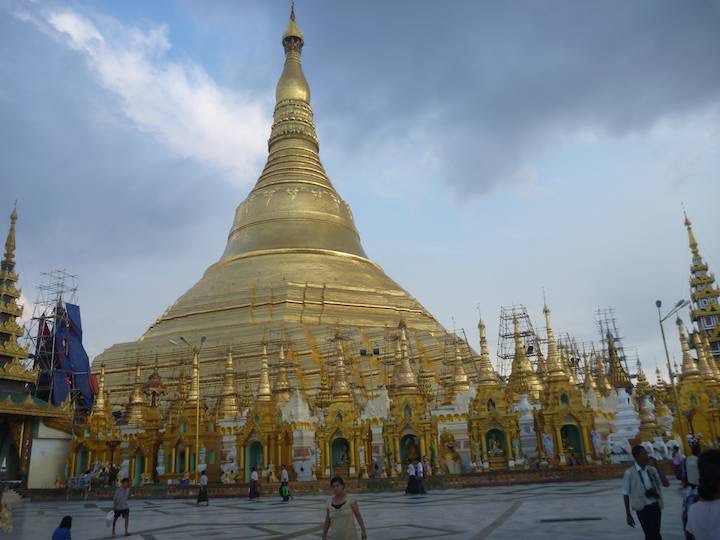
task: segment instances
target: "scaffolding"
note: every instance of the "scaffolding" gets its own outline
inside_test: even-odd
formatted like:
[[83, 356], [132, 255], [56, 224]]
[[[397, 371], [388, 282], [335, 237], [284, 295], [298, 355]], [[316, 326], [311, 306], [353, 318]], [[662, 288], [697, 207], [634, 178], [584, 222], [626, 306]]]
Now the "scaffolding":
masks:
[[[50, 401], [52, 395], [54, 374], [57, 359], [56, 350], [55, 327], [62, 322], [67, 322], [68, 316], [64, 307], [65, 302], [77, 304], [78, 288], [78, 276], [70, 273], [63, 269], [58, 269], [41, 273], [41, 283], [37, 288], [37, 294], [33, 309], [32, 317], [26, 327], [24, 340], [30, 352], [29, 358], [32, 363], [32, 367], [40, 370], [37, 384], [34, 391], [35, 396], [46, 401]], [[71, 396], [75, 403], [77, 389], [73, 388]]]
[[629, 376], [631, 372], [627, 367], [630, 362], [636, 364], [638, 357], [636, 348], [625, 346], [623, 337], [619, 332], [614, 309], [610, 308], [602, 309], [598, 308], [595, 313], [596, 325], [601, 336], [600, 344], [601, 352], [605, 360], [607, 366], [609, 366], [608, 333], [612, 336], [622, 367]]
[[497, 370], [500, 376], [505, 377], [509, 376], [515, 351], [515, 341], [514, 320], [517, 319], [519, 326], [519, 334], [528, 357], [534, 369], [537, 369], [537, 350], [540, 345], [540, 341], [536, 334], [525, 306], [521, 304], [506, 306], [501, 306], [499, 325], [499, 330], [497, 360]]

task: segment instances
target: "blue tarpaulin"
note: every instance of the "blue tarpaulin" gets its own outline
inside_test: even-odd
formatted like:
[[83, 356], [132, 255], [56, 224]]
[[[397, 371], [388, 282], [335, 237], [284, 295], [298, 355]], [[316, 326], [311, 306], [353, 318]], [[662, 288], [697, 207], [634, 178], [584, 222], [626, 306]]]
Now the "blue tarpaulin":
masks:
[[79, 306], [67, 302], [64, 307], [66, 317], [57, 316], [55, 330], [56, 367], [53, 383], [53, 403], [57, 405], [67, 397], [68, 389], [68, 383], [81, 394], [87, 408], [91, 407], [94, 399], [94, 395], [91, 387], [90, 376], [90, 365], [89, 358], [82, 344], [82, 326]]

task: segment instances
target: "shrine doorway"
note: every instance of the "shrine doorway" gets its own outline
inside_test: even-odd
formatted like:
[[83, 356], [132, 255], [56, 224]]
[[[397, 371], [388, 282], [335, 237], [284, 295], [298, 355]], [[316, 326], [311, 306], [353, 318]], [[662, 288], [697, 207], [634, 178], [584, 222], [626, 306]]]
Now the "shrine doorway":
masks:
[[11, 427], [8, 421], [0, 423], [0, 480], [14, 480], [18, 478], [19, 474], [19, 453], [11, 433]]
[[134, 459], [134, 474], [132, 480], [132, 486], [140, 486], [142, 483], [142, 475], [144, 471], [145, 463], [145, 457], [143, 453], [138, 449], [136, 452]]
[[254, 467], [258, 470], [258, 474], [263, 465], [263, 445], [258, 441], [253, 441], [246, 447], [245, 478], [250, 479], [251, 468]]
[[174, 472], [178, 474], [182, 474], [186, 472], [185, 469], [185, 452], [187, 451], [183, 444], [178, 444], [176, 447], [174, 468]]
[[400, 441], [400, 455], [401, 463], [405, 464], [408, 459], [413, 460], [418, 457], [420, 457], [420, 446], [418, 438], [412, 434], [407, 434], [402, 437]]
[[581, 434], [577, 425], [571, 424], [567, 424], [562, 426], [561, 430], [562, 444], [564, 452], [565, 453], [570, 464], [579, 464], [583, 462], [584, 451]]
[[350, 447], [348, 440], [343, 437], [338, 437], [333, 440], [331, 447], [331, 465], [333, 468], [347, 466], [351, 464]]
[[79, 476], [84, 474], [87, 469], [88, 465], [88, 449], [84, 446], [80, 446], [77, 451], [76, 459], [76, 463], [75, 476]]

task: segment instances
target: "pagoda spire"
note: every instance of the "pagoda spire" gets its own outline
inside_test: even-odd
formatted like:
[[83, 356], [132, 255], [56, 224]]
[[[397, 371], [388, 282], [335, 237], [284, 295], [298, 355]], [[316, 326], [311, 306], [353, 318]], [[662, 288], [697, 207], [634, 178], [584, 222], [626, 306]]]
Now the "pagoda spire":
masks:
[[691, 312], [691, 319], [698, 327], [700, 333], [708, 337], [710, 344], [710, 351], [716, 360], [720, 359], [720, 291], [717, 287], [715, 277], [709, 270], [708, 264], [702, 258], [696, 238], [693, 231], [691, 222], [685, 212], [685, 219], [684, 223], [687, 230], [689, 247], [692, 255], [691, 274], [690, 282], [692, 307]]
[[129, 401], [126, 414], [125, 421], [128, 425], [139, 426], [143, 423], [145, 405], [142, 387], [141, 372], [141, 365], [139, 359], [136, 362], [133, 389]]
[[616, 389], [624, 388], [628, 389], [632, 387], [629, 377], [621, 363], [620, 358], [615, 343], [614, 337], [609, 331], [607, 335], [609, 367], [609, 377], [611, 385]]
[[273, 393], [276, 397], [278, 401], [287, 402], [290, 398], [291, 391], [287, 373], [285, 353], [284, 350], [284, 344], [281, 344], [279, 354], [278, 367], [278, 371], [273, 389]]
[[584, 350], [582, 355], [584, 375], [583, 383], [585, 390], [589, 392], [592, 389], [596, 394], [599, 390], [590, 365], [588, 354]]
[[258, 389], [256, 397], [257, 401], [267, 402], [272, 400], [272, 395], [269, 375], [267, 345], [263, 343], [261, 362], [260, 376], [258, 385]]
[[595, 365], [595, 370], [596, 382], [598, 389], [602, 395], [607, 396], [611, 392], [613, 388], [608, 378], [605, 363], [602, 355], [594, 355]]
[[352, 396], [351, 389], [347, 377], [347, 372], [345, 364], [344, 354], [341, 341], [337, 335], [336, 338], [336, 350], [337, 358], [332, 387], [332, 394], [333, 398], [350, 399]]
[[653, 391], [644, 373], [640, 360], [638, 358], [637, 365], [637, 381], [635, 385], [635, 394], [639, 397], [643, 396], [648, 395]]
[[105, 365], [106, 364], [102, 363], [98, 380], [98, 392], [95, 398], [93, 405], [91, 414], [95, 415], [96, 414], [100, 415], [105, 413], [107, 405], [105, 399]]
[[232, 352], [230, 349], [227, 354], [222, 393], [220, 397], [216, 408], [220, 418], [227, 420], [233, 420], [237, 418], [239, 414], [239, 405], [235, 381], [234, 362]]
[[538, 400], [542, 388], [541, 384], [533, 369], [525, 350], [517, 317], [513, 317], [514, 338], [515, 348], [511, 371], [508, 381], [507, 389], [510, 393], [519, 396], [525, 393], [532, 400]]
[[[30, 383], [37, 374], [30, 371], [25, 372], [18, 361], [28, 357], [28, 351], [19, 345], [18, 340], [25, 333], [23, 328], [17, 321], [22, 315], [22, 308], [18, 303], [21, 293], [17, 286], [18, 276], [15, 270], [15, 255], [16, 245], [15, 232], [18, 215], [15, 207], [10, 216], [10, 225], [5, 244], [5, 253], [0, 265], [0, 370], [8, 365], [7, 373], [10, 378], [23, 379]], [[13, 376], [9, 375], [12, 368]]]
[[682, 321], [679, 317], [676, 322], [678, 327], [679, 337], [681, 344], [683, 362], [680, 374], [681, 381], [696, 379], [700, 379], [700, 373], [690, 352], [690, 348], [685, 328]]
[[452, 383], [455, 395], [467, 391], [469, 388], [468, 378], [464, 369], [460, 346], [460, 341], [456, 337], [455, 348], [455, 359], [453, 369], [453, 376]]
[[706, 334], [701, 334], [700, 337], [705, 354], [709, 364], [715, 375], [715, 379], [720, 382], [720, 366], [715, 358], [712, 354], [709, 340]]
[[559, 353], [550, 317], [550, 310], [545, 303], [543, 311], [545, 317], [548, 345], [548, 381], [569, 381], [569, 376], [565, 371], [561, 357]]
[[396, 372], [394, 376], [393, 385], [395, 389], [412, 390], [417, 389], [417, 378], [412, 369], [409, 358], [408, 341], [405, 324], [402, 320], [399, 326], [399, 358], [397, 363]]
[[494, 385], [498, 384], [498, 376], [492, 365], [489, 353], [486, 332], [486, 327], [484, 321], [480, 318], [478, 325], [480, 340], [480, 357], [478, 369], [478, 385]]

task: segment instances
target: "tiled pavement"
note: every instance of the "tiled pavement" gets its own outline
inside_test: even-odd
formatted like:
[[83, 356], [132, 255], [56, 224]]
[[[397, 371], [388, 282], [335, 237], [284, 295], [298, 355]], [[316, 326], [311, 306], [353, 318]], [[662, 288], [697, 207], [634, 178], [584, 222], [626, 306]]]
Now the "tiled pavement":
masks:
[[[407, 496], [397, 492], [363, 493], [356, 496], [367, 525], [369, 539], [437, 538], [448, 539], [507, 539], [530, 538], [576, 539], [611, 538], [615, 540], [643, 538], [641, 530], [629, 528], [625, 523], [620, 480], [592, 482], [439, 490], [424, 496]], [[130, 538], [149, 540], [211, 539], [216, 540], [244, 538], [273, 539], [319, 539], [327, 496], [304, 495], [284, 504], [276, 495], [253, 502], [243, 499], [211, 499], [209, 507], [197, 507], [192, 500], [131, 500]], [[25, 502], [13, 512], [15, 529], [9, 537], [0, 533], [0, 538], [49, 539], [62, 516], [68, 514], [73, 516], [72, 539], [81, 540], [112, 538], [103, 518], [111, 507], [110, 501], [87, 502], [36, 503]], [[663, 537], [667, 539], [681, 538], [681, 491], [675, 480], [665, 491], [666, 508], [663, 514]], [[123, 530], [119, 520], [118, 531]]]

